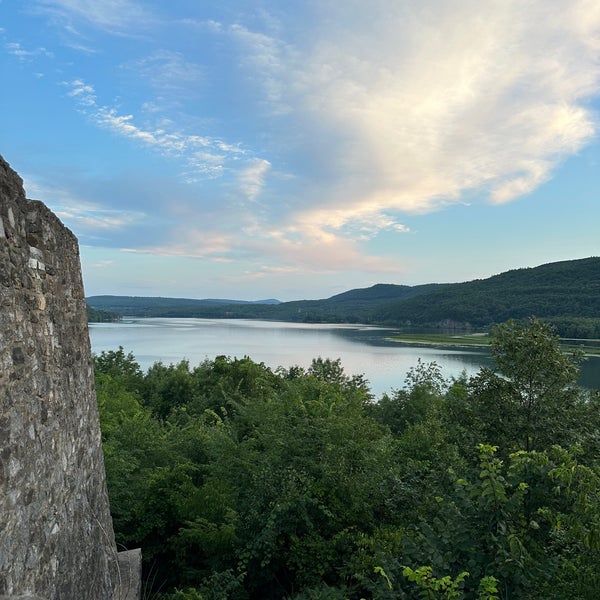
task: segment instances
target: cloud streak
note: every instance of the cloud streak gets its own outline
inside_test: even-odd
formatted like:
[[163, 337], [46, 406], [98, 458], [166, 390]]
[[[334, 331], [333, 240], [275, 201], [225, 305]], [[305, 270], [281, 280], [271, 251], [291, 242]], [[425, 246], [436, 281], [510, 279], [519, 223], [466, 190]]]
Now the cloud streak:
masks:
[[59, 218], [65, 222], [68, 226], [87, 238], [105, 239], [115, 232], [125, 231], [134, 225], [138, 226], [148, 220], [145, 212], [123, 209], [119, 209], [107, 207], [95, 202], [90, 202], [80, 197], [73, 195], [69, 190], [37, 183], [34, 179], [26, 178], [25, 186], [29, 197], [42, 198], [49, 205]]
[[154, 21], [154, 15], [140, 3], [129, 0], [103, 0], [99, 2], [95, 0], [38, 0], [37, 4], [40, 11], [47, 14], [75, 33], [79, 26], [83, 24], [115, 34], [124, 35], [129, 35], [134, 31], [138, 31]]
[[19, 42], [7, 42], [5, 46], [6, 51], [22, 61], [32, 60], [39, 57], [47, 57], [52, 58], [53, 54], [43, 47], [37, 47], [32, 50], [24, 48]]
[[185, 160], [188, 169], [187, 179], [192, 181], [194, 177], [219, 177], [224, 171], [227, 161], [245, 152], [237, 146], [228, 144], [220, 140], [201, 135], [189, 134], [160, 127], [151, 129], [138, 126], [132, 114], [119, 114], [117, 108], [99, 104], [94, 87], [79, 79], [65, 83], [69, 90], [68, 95], [75, 99], [83, 113], [97, 125], [156, 150], [165, 156]]

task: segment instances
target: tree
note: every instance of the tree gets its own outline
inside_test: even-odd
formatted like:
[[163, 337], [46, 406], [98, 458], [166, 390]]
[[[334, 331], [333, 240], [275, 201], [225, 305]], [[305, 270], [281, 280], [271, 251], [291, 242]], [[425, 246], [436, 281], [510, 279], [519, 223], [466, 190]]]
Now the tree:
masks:
[[134, 356], [131, 352], [125, 354], [123, 347], [119, 346], [118, 350], [114, 351], [104, 351], [99, 354], [93, 356], [94, 371], [95, 375], [108, 375], [112, 378], [119, 381], [122, 387], [130, 391], [139, 391], [144, 377], [141, 369]]
[[556, 443], [567, 446], [578, 441], [577, 424], [585, 410], [583, 397], [576, 384], [582, 355], [578, 351], [567, 355], [561, 349], [558, 337], [554, 335], [548, 325], [534, 319], [525, 325], [510, 321], [498, 326], [492, 332], [491, 351], [494, 363], [494, 370], [485, 368], [469, 382], [473, 399], [474, 426], [481, 440], [496, 444], [508, 451], [522, 449], [526, 451], [547, 448]]

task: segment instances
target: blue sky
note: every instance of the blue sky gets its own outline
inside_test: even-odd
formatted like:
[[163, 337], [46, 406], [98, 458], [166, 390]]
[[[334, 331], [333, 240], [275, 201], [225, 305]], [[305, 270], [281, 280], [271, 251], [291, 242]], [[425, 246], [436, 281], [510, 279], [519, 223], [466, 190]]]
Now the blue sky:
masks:
[[291, 3], [268, 1], [0, 0], [0, 153], [23, 178], [28, 197], [43, 200], [79, 238], [86, 293], [251, 299], [275, 297], [284, 300], [324, 297], [381, 282], [408, 284], [465, 281], [512, 269], [600, 254], [600, 3], [596, 0], [371, 0], [301, 0]]

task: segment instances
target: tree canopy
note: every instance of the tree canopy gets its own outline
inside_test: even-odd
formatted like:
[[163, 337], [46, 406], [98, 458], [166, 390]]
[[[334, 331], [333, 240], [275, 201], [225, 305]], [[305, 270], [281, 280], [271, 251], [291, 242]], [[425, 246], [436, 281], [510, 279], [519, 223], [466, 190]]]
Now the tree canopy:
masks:
[[185, 360], [174, 366], [157, 363], [145, 373], [123, 348], [94, 357], [110, 501], [118, 544], [128, 548], [142, 547], [147, 596], [171, 600], [228, 599], [349, 600], [407, 598], [529, 599], [596, 598], [600, 583], [600, 529], [599, 396], [575, 387], [580, 356], [565, 356], [549, 326], [534, 320], [526, 325], [508, 321], [494, 330], [494, 369], [482, 369], [475, 377], [444, 380], [436, 364], [418, 363], [407, 375], [403, 386], [375, 400], [362, 377], [346, 375], [339, 360], [316, 358], [308, 369], [294, 366], [276, 372], [249, 359], [220, 356], [192, 368]]

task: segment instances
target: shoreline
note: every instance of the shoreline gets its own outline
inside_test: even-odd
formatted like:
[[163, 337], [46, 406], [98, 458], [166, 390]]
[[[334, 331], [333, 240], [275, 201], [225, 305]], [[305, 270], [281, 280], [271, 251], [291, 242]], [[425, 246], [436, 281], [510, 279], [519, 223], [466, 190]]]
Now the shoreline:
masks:
[[[400, 345], [413, 346], [425, 346], [443, 348], [469, 348], [481, 350], [489, 349], [490, 345], [490, 336], [486, 333], [473, 333], [471, 334], [459, 334], [455, 335], [443, 334], [402, 334], [386, 337], [386, 340]], [[568, 338], [558, 340], [566, 351], [582, 350], [585, 356], [600, 356], [600, 340], [593, 340]], [[589, 345], [592, 342], [598, 345]]]

